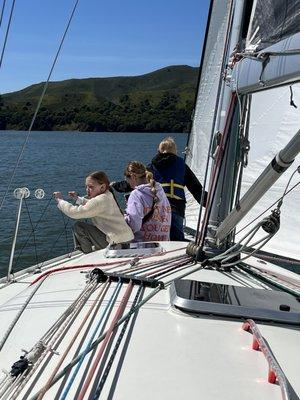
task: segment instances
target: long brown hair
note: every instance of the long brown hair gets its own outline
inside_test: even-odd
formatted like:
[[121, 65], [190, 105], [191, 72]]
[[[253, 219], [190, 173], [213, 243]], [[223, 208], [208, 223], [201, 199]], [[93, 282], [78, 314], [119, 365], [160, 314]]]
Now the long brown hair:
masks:
[[106, 186], [106, 191], [109, 187], [110, 183], [108, 178], [106, 174], [102, 171], [96, 171], [91, 173], [87, 176], [93, 179], [98, 183], [101, 184], [105, 184]]

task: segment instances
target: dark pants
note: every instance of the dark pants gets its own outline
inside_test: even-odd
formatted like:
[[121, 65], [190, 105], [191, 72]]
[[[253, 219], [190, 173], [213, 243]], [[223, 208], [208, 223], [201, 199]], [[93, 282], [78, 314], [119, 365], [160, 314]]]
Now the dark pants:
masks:
[[73, 229], [76, 249], [80, 250], [84, 253], [89, 253], [93, 251], [92, 245], [96, 249], [94, 250], [99, 250], [107, 247], [108, 243], [106, 240], [106, 235], [93, 225], [83, 222], [79, 221], [74, 224]]
[[172, 216], [170, 232], [170, 240], [173, 241], [185, 241], [183, 229], [183, 224], [184, 218], [182, 217], [178, 214], [174, 212], [172, 212]]

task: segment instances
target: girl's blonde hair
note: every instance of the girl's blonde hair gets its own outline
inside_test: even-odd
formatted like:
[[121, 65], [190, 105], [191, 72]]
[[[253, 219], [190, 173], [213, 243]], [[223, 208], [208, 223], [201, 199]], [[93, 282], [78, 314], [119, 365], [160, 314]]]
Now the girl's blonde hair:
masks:
[[141, 179], [146, 178], [147, 182], [150, 184], [151, 192], [156, 200], [157, 200], [157, 196], [156, 183], [154, 179], [153, 178], [153, 174], [149, 171], [148, 171], [143, 163], [136, 161], [131, 161], [133, 162], [129, 162], [124, 172], [125, 177], [129, 177], [134, 176], [138, 179]]
[[177, 155], [177, 147], [175, 142], [173, 138], [171, 137], [167, 137], [160, 142], [158, 149], [160, 153], [171, 153]]

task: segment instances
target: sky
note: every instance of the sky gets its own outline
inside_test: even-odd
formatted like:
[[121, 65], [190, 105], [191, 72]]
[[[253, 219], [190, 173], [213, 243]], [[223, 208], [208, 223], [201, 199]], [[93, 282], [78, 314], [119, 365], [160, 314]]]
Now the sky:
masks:
[[[209, 0], [80, 0], [57, 63], [51, 77], [52, 81], [76, 78], [142, 75], [170, 65], [182, 65], [199, 66], [209, 4]], [[75, 1], [76, 0], [16, 0], [12, 20], [0, 73], [0, 94], [19, 90], [32, 84], [46, 80]], [[0, 48], [2, 52], [9, 14], [13, 0], [7, 0], [3, 19], [0, 29]], [[4, 0], [0, 0], [1, 9]]]

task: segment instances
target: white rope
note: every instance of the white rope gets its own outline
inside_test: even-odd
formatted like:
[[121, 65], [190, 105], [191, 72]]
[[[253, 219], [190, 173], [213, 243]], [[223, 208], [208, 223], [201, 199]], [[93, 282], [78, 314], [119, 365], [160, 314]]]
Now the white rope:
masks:
[[9, 326], [2, 339], [0, 343], [0, 351], [1, 351], [5, 343], [12, 331], [16, 325], [19, 319], [33, 297], [42, 284], [44, 282], [45, 278], [44, 279], [39, 282], [39, 283], [34, 289], [26, 300], [22, 307], [14, 319]]
[[[54, 348], [59, 340], [62, 334], [73, 317], [79, 311], [80, 311], [97, 285], [97, 282], [94, 280], [87, 285], [77, 298], [59, 318], [58, 320], [31, 349], [26, 355], [35, 353], [36, 358], [33, 365], [31, 365], [21, 374], [7, 385], [5, 389], [6, 393], [9, 389], [10, 399], [16, 399], [31, 377], [47, 355], [55, 350]], [[44, 346], [37, 353], [35, 350], [40, 342]], [[0, 398], [2, 399], [1, 394], [5, 391], [1, 391]], [[35, 290], [32, 295], [37, 292]], [[14, 388], [13, 394], [12, 392], [12, 388]]]

